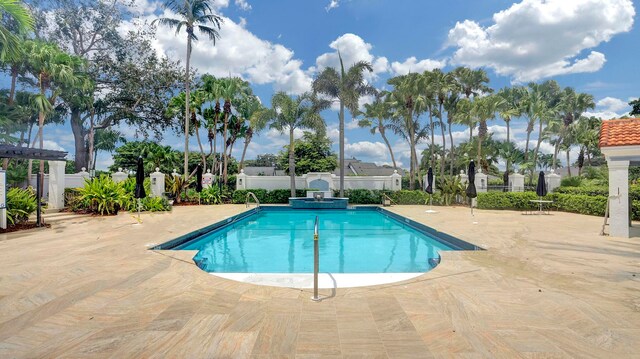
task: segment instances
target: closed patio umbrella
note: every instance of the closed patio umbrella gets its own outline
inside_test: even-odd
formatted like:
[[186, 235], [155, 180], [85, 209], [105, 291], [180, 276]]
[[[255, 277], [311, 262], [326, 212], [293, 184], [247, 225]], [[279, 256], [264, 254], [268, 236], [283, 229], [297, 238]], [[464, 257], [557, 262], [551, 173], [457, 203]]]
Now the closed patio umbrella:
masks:
[[141, 199], [146, 197], [146, 193], [144, 187], [144, 181], [145, 177], [144, 172], [144, 166], [142, 156], [139, 156], [137, 163], [136, 176], [136, 183], [134, 192], [134, 196], [137, 200], [138, 208], [138, 222], [140, 222]]
[[539, 211], [541, 214], [542, 210], [542, 197], [546, 196], [547, 194], [547, 188], [545, 180], [545, 176], [543, 171], [539, 172], [538, 182], [536, 188], [536, 193], [539, 197]]
[[432, 210], [431, 205], [432, 207], [432, 195], [434, 191], [433, 186], [434, 177], [433, 175], [433, 171], [431, 167], [429, 167], [427, 175], [427, 186], [425, 190], [429, 195], [429, 202], [430, 208], [425, 212], [428, 213], [436, 213], [436, 211]]
[[198, 192], [198, 193], [202, 192], [203, 187], [202, 186], [202, 181], [203, 173], [202, 166], [199, 164], [198, 164], [196, 172], [196, 192]]
[[477, 193], [475, 183], [475, 165], [473, 160], [469, 162], [468, 171], [468, 185], [466, 191], [467, 196], [472, 200], [470, 202], [471, 212], [473, 216], [473, 203], [472, 199], [477, 197]]

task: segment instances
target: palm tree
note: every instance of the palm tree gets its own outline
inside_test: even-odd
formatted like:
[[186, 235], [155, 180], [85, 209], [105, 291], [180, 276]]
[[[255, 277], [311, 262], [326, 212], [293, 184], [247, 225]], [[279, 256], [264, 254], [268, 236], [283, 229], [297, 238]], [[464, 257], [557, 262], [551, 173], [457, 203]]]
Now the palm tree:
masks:
[[328, 67], [323, 70], [313, 82], [312, 86], [314, 94], [322, 94], [339, 103], [340, 108], [339, 113], [339, 127], [340, 139], [339, 143], [340, 169], [340, 196], [344, 197], [344, 116], [345, 108], [349, 110], [354, 119], [359, 112], [359, 98], [365, 95], [375, 95], [376, 91], [375, 88], [368, 84], [364, 78], [364, 71], [372, 72], [373, 69], [370, 63], [363, 61], [359, 61], [346, 70], [340, 53], [338, 52], [340, 64], [339, 72], [334, 68]]
[[[513, 117], [521, 117], [521, 111], [519, 105], [521, 95], [523, 92], [523, 87], [516, 87], [508, 88], [506, 87], [497, 92], [496, 102], [498, 115], [503, 119], [506, 125], [507, 133], [506, 142], [510, 144], [510, 123]], [[510, 173], [510, 164], [511, 156], [505, 157], [506, 163], [506, 171]]]
[[455, 81], [455, 86], [451, 89], [449, 95], [446, 99], [444, 103], [444, 108], [447, 113], [447, 119], [448, 129], [451, 147], [450, 152], [450, 175], [454, 175], [455, 149], [452, 131], [452, 126], [455, 122], [457, 106], [460, 100], [460, 90], [459, 85]]
[[318, 131], [325, 131], [325, 123], [319, 113], [312, 94], [306, 93], [293, 98], [283, 92], [277, 92], [271, 99], [272, 106], [268, 114], [270, 121], [269, 127], [278, 131], [283, 135], [287, 130], [289, 133], [289, 169], [291, 196], [295, 197], [296, 193], [295, 184], [294, 133], [295, 129], [308, 129]]
[[474, 106], [472, 101], [468, 99], [464, 98], [459, 100], [456, 106], [454, 117], [454, 122], [458, 124], [464, 125], [469, 127], [469, 139], [468, 143], [472, 142], [473, 138], [473, 129], [477, 123], [474, 116], [473, 109]]
[[[446, 152], [445, 125], [443, 118], [443, 108], [451, 109], [449, 108], [451, 107], [445, 106], [451, 94], [456, 93], [456, 97], [459, 90], [459, 86], [452, 72], [446, 73], [443, 72], [439, 69], [434, 69], [429, 77], [435, 96], [438, 107], [437, 116], [439, 120], [439, 125], [441, 130], [442, 140], [442, 153]], [[445, 161], [441, 160], [441, 175], [444, 175], [444, 169]], [[453, 143], [450, 125], [449, 128], [449, 133], [451, 140], [451, 146], [453, 150]]]
[[[176, 36], [185, 27], [187, 34], [187, 49], [185, 79], [185, 137], [184, 160], [184, 176], [187, 177], [188, 173], [188, 159], [189, 153], [188, 146], [189, 142], [190, 80], [190, 61], [193, 41], [199, 41], [195, 33], [196, 29], [207, 36], [214, 44], [219, 37], [219, 31], [224, 20], [219, 16], [213, 13], [212, 7], [208, 0], [169, 0], [165, 5], [165, 7], [178, 15], [180, 19], [170, 18], [160, 18], [152, 21], [176, 30]], [[211, 23], [214, 26], [206, 26]]]
[[[60, 89], [64, 87], [83, 86], [87, 85], [86, 79], [83, 74], [86, 61], [79, 57], [68, 54], [62, 51], [55, 45], [35, 40], [29, 40], [24, 43], [25, 49], [25, 53], [28, 59], [27, 68], [28, 72], [36, 79], [35, 86], [39, 89], [39, 93], [34, 97], [34, 104], [38, 112], [38, 128], [39, 148], [43, 149], [44, 145], [43, 130], [45, 119], [54, 109], [57, 100], [60, 93]], [[44, 172], [44, 161], [40, 161], [40, 172]]]
[[116, 150], [116, 145], [120, 142], [125, 143], [126, 139], [122, 133], [118, 131], [111, 128], [103, 128], [95, 131], [94, 142], [89, 170], [95, 170], [95, 166], [97, 158], [97, 152], [102, 151], [111, 153]]
[[[189, 126], [189, 130], [194, 130], [199, 147], [201, 156], [201, 160], [203, 165], [203, 169], [206, 170], [206, 158], [199, 133], [199, 129], [203, 124], [201, 120], [202, 116], [202, 106], [205, 102], [207, 98], [206, 93], [200, 89], [191, 94], [189, 117], [189, 121], [184, 120], [184, 112], [182, 112], [186, 102], [186, 93], [182, 92], [176, 96], [172, 98], [167, 106], [167, 114], [169, 117], [176, 118], [178, 127]], [[190, 136], [191, 132], [187, 135]]]
[[426, 128], [421, 127], [418, 120], [420, 114], [424, 112], [426, 107], [426, 100], [421, 90], [422, 82], [421, 76], [416, 73], [410, 73], [406, 75], [397, 76], [388, 80], [388, 84], [394, 86], [394, 88], [387, 97], [387, 101], [390, 107], [393, 111], [392, 117], [394, 121], [392, 124], [393, 131], [408, 141], [410, 148], [410, 168], [409, 183], [410, 189], [415, 189], [415, 183], [416, 173], [419, 167], [416, 150], [416, 146], [421, 138], [426, 135]]
[[228, 157], [231, 156], [231, 152], [226, 153], [230, 149], [232, 149], [231, 142], [228, 141], [229, 133], [229, 125], [230, 117], [232, 114], [232, 105], [243, 97], [251, 95], [252, 93], [249, 83], [238, 77], [220, 79], [220, 94], [224, 101], [223, 108], [222, 110], [224, 115], [223, 120], [223, 133], [222, 172], [223, 182], [226, 183], [228, 178]]
[[482, 166], [486, 171], [488, 167], [485, 162], [482, 162], [482, 143], [487, 137], [488, 132], [487, 121], [493, 119], [497, 110], [497, 106], [498, 102], [495, 95], [490, 95], [488, 96], [474, 99], [472, 112], [479, 122], [478, 129], [478, 144], [477, 163]]
[[[20, 1], [14, 0], [0, 0], [0, 19], [4, 20], [0, 26], [0, 61], [4, 62], [5, 60], [14, 58], [20, 54], [20, 36], [24, 35], [33, 29], [34, 25], [34, 20], [26, 7]], [[3, 25], [6, 24], [6, 16], [11, 20], [13, 26], [12, 30]]]
[[364, 113], [364, 119], [359, 121], [358, 125], [361, 127], [369, 127], [371, 134], [379, 133], [383, 139], [389, 151], [394, 169], [397, 169], [396, 161], [389, 141], [386, 135], [386, 130], [391, 128], [390, 125], [390, 120], [392, 113], [387, 102], [385, 101], [383, 93], [379, 93], [376, 97], [373, 103], [364, 105], [365, 110]]
[[569, 130], [570, 125], [581, 117], [582, 113], [589, 109], [593, 109], [595, 105], [593, 96], [585, 93], [576, 93], [574, 89], [570, 87], [566, 87], [562, 91], [558, 105], [559, 110], [563, 121], [563, 126], [560, 130], [559, 135], [560, 140], [556, 144], [554, 151], [554, 157], [557, 157], [560, 143]]
[[482, 93], [490, 93], [494, 91], [485, 84], [489, 84], [489, 78], [485, 71], [482, 69], [473, 70], [465, 67], [459, 67], [453, 70], [453, 74], [461, 88], [461, 92], [469, 99], [472, 95], [476, 96]]
[[248, 146], [252, 139], [253, 135], [262, 130], [266, 127], [267, 117], [267, 111], [256, 96], [252, 95], [242, 98], [237, 108], [239, 116], [242, 120], [247, 122], [247, 126], [244, 132], [244, 146], [239, 166], [241, 170], [244, 166], [244, 160]]
[[204, 110], [203, 114], [207, 122], [208, 138], [210, 147], [210, 151], [209, 155], [212, 155], [212, 164], [211, 169], [214, 174], [218, 174], [217, 147], [218, 123], [221, 119], [222, 115], [222, 111], [220, 103], [220, 99], [222, 98], [222, 91], [221, 80], [216, 79], [213, 75], [206, 74], [202, 76], [202, 89], [206, 95], [207, 100], [211, 104], [215, 103], [215, 106]]

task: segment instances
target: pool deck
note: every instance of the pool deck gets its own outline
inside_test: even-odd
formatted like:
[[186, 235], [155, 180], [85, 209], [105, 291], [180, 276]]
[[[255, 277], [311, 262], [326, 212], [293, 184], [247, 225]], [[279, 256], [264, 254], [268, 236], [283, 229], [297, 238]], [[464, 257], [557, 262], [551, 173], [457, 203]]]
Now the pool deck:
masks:
[[193, 265], [190, 251], [151, 251], [147, 248], [245, 210], [243, 205], [177, 207], [168, 214], [143, 214], [141, 226], [127, 213], [107, 218], [76, 216], [54, 223], [51, 229], [0, 235], [0, 358], [68, 357], [253, 358], [379, 357], [500, 358], [638, 358], [640, 354], [640, 238], [624, 239], [598, 236], [602, 218], [554, 212], [550, 215], [527, 215], [506, 211], [478, 211], [472, 219], [468, 209], [434, 207], [439, 213], [425, 214], [425, 206], [394, 206], [390, 210], [487, 249], [475, 252], [444, 252], [438, 268], [408, 281], [371, 287], [322, 290], [323, 302], [311, 302], [311, 290], [251, 285], [213, 276]]

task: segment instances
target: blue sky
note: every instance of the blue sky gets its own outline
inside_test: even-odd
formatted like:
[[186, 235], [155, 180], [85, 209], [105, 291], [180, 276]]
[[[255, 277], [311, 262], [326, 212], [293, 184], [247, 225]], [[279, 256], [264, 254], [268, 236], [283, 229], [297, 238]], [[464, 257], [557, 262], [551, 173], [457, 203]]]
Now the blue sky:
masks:
[[[608, 119], [628, 113], [627, 101], [640, 95], [640, 73], [637, 69], [640, 34], [635, 23], [638, 2], [627, 0], [528, 0], [517, 2], [498, 0], [468, 1], [317, 0], [299, 1], [215, 0], [215, 8], [225, 19], [220, 39], [215, 47], [204, 39], [195, 45], [192, 62], [201, 74], [208, 72], [218, 76], [237, 75], [250, 81], [256, 93], [267, 106], [274, 91], [283, 90], [294, 94], [308, 90], [312, 79], [323, 67], [336, 65], [338, 48], [347, 64], [360, 60], [371, 61], [375, 70], [368, 80], [381, 89], [388, 78], [398, 74], [442, 67], [446, 72], [459, 65], [484, 68], [489, 74], [493, 88], [532, 81], [556, 80], [563, 86], [572, 86], [578, 91], [591, 93], [599, 104], [592, 114]], [[346, 155], [382, 164], [391, 162], [380, 137], [358, 128], [348, 117], [346, 136]], [[184, 35], [176, 37], [173, 32], [159, 29], [153, 48], [159, 53], [183, 61], [186, 43]], [[274, 131], [267, 130], [257, 136], [249, 147], [248, 159], [262, 153], [276, 153], [288, 140]], [[72, 137], [68, 126], [45, 128], [45, 138], [49, 137], [49, 146], [73, 151]], [[171, 15], [154, 0], [138, 0], [137, 11], [145, 20]], [[391, 141], [401, 164], [408, 165], [409, 147], [398, 137], [392, 136]], [[330, 135], [337, 150], [337, 112], [329, 110], [324, 113]], [[524, 123], [515, 121], [513, 128], [516, 143], [524, 148]], [[183, 139], [168, 132], [161, 141], [178, 149], [183, 149]], [[503, 121], [495, 120], [489, 124], [495, 138], [504, 138], [505, 130]], [[469, 138], [464, 128], [454, 127], [456, 141]], [[103, 168], [111, 163], [109, 154], [101, 154], [97, 166]], [[233, 154], [239, 158], [242, 144], [238, 144]], [[551, 151], [551, 146], [542, 146], [542, 152]], [[197, 144], [193, 138], [190, 147], [196, 150]]]

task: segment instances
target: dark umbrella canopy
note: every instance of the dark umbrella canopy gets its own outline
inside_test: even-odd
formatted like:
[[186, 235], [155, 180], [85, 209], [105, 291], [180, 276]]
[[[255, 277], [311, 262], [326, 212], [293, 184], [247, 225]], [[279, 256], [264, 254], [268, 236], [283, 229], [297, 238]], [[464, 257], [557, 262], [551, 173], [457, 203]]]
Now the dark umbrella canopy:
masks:
[[433, 171], [431, 167], [429, 167], [427, 177], [427, 183], [426, 192], [430, 194], [433, 194], [433, 185], [432, 187], [433, 181]]
[[507, 171], [505, 171], [503, 175], [503, 178], [504, 192], [508, 192], [509, 188], [509, 172]]
[[146, 197], [146, 193], [144, 187], [144, 178], [145, 180], [143, 161], [141, 155], [138, 159], [137, 163], [136, 178], [136, 184], [134, 193], [134, 197], [138, 199], [144, 198]]
[[200, 191], [201, 193], [203, 188], [202, 185], [202, 179], [203, 173], [202, 166], [200, 165], [197, 166], [196, 175], [196, 192], [200, 193]]
[[470, 161], [468, 169], [468, 186], [466, 190], [466, 193], [469, 198], [475, 198], [477, 197], [477, 193], [475, 183], [475, 165], [473, 161]]
[[540, 171], [539, 175], [538, 182], [536, 189], [536, 194], [541, 197], [543, 197], [547, 195], [547, 188], [545, 180], [545, 176], [543, 171]]

